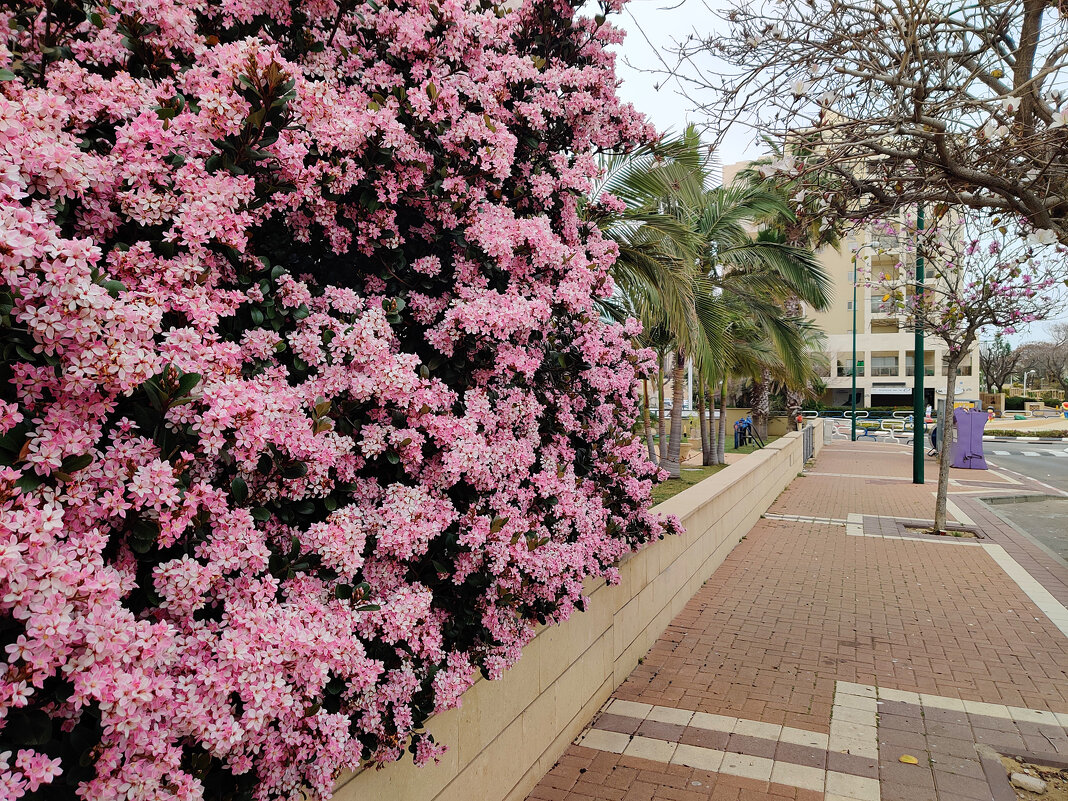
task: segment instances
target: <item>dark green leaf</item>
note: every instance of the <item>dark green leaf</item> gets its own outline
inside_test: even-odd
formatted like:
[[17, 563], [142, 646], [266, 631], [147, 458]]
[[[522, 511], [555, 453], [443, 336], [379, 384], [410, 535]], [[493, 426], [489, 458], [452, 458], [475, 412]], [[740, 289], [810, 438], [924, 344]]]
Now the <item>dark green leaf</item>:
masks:
[[93, 462], [93, 456], [89, 454], [83, 454], [65, 458], [62, 462], [60, 469], [63, 473], [72, 474], [86, 467]]
[[231, 483], [231, 493], [235, 502], [242, 505], [248, 500], [248, 489], [247, 484], [241, 476], [236, 476]]

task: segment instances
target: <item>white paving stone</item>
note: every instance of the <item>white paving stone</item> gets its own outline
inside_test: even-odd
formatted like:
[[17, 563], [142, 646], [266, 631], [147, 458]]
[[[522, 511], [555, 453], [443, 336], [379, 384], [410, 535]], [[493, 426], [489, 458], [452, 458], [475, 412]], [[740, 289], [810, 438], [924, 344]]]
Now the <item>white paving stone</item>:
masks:
[[921, 701], [918, 693], [909, 691], [905, 691], [889, 688], [883, 688], [879, 687], [878, 694], [880, 700], [893, 701], [919, 705]]
[[1011, 719], [1011, 715], [1007, 706], [1004, 705], [964, 700], [965, 710], [970, 714], [983, 715], [1007, 719]]
[[1014, 721], [1060, 726], [1055, 714], [1048, 711], [1010, 707], [1009, 711]]
[[644, 719], [653, 709], [652, 705], [618, 699], [613, 699], [605, 711], [618, 715]]
[[731, 733], [738, 722], [738, 718], [707, 713], [699, 712], [695, 712], [690, 722], [690, 725], [698, 728], [721, 732]]
[[773, 765], [770, 780], [775, 783], [797, 788], [822, 792], [824, 790], [826, 773], [823, 769], [779, 761], [775, 761]]
[[875, 698], [877, 695], [877, 688], [872, 685], [859, 684], [851, 682], [836, 681], [836, 696], [839, 694], [856, 696], [870, 698]]
[[874, 715], [876, 714], [876, 702], [871, 699], [860, 699], [863, 700], [872, 700], [872, 707], [871, 711], [842, 706], [835, 706], [832, 711], [832, 722], [850, 723], [870, 726]]
[[832, 771], [828, 771], [826, 778], [826, 786], [827, 798], [834, 794], [858, 801], [880, 801], [879, 780]]
[[836, 695], [834, 704], [836, 708], [846, 708], [870, 713], [874, 713], [877, 708], [877, 702], [875, 696], [868, 696]]
[[697, 769], [713, 772], [719, 772], [725, 753], [721, 751], [684, 744], [679, 744], [671, 758], [671, 764], [678, 764]]
[[626, 734], [596, 729], [591, 729], [583, 735], [578, 744], [588, 748], [622, 754], [630, 742], [630, 737]]
[[773, 764], [773, 760], [765, 758], [732, 753], [725, 753], [719, 772], [744, 778], [754, 779], [760, 781], [766, 781], [770, 780]]
[[694, 713], [690, 710], [679, 709], [668, 707], [658, 706], [654, 706], [646, 716], [648, 720], [684, 726], [689, 725]]
[[733, 730], [733, 733], [771, 740], [777, 740], [782, 730], [782, 726], [763, 722], [744, 719], [739, 719]]
[[623, 752], [627, 756], [646, 759], [666, 763], [670, 761], [677, 747], [677, 743], [639, 736], [634, 736]]
[[920, 698], [923, 705], [950, 711], [966, 712], [964, 701], [960, 699], [941, 696], [936, 696], [928, 694], [920, 694]]
[[780, 742], [805, 746], [826, 750], [828, 747], [829, 738], [827, 734], [788, 727], [783, 727], [779, 737]]

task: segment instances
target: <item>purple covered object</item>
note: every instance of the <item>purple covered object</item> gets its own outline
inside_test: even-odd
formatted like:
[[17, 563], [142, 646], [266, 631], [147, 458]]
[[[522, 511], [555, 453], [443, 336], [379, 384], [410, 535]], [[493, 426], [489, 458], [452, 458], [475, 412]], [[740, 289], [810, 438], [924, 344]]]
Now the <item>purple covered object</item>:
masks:
[[951, 462], [952, 467], [971, 469], [988, 469], [983, 453], [983, 434], [988, 418], [987, 412], [962, 408], [953, 410], [956, 430], [956, 437], [952, 447]]

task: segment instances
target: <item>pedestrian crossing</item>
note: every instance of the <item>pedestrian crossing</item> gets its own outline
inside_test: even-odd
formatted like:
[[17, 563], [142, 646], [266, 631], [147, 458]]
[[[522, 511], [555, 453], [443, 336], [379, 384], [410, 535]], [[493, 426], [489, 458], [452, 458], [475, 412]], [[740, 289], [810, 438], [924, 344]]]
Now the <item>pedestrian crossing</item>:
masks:
[[1027, 457], [1045, 457], [1068, 458], [1068, 449], [1051, 451], [1050, 450], [1038, 451], [1025, 451], [1014, 453], [1003, 450], [993, 450], [989, 452], [993, 456], [1008, 456], [1017, 455]]

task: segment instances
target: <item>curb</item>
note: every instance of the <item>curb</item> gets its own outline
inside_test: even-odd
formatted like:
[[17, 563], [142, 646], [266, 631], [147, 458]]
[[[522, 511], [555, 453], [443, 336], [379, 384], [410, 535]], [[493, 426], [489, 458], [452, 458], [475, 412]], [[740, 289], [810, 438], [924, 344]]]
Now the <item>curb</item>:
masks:
[[1048, 438], [1026, 437], [1003, 437], [983, 436], [983, 441], [987, 441], [1009, 443], [1015, 442], [1036, 443], [1061, 443], [1068, 442], [1068, 437], [1064, 438]]

